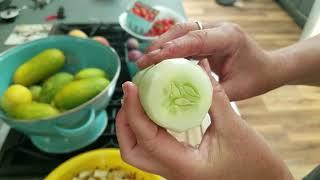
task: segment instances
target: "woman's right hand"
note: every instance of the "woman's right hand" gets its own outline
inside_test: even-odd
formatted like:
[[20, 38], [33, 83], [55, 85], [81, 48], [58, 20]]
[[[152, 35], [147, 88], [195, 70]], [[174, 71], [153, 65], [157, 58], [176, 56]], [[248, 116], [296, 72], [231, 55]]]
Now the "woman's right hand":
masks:
[[293, 178], [285, 164], [278, 156], [273, 153], [262, 137], [258, 134], [243, 120], [234, 112], [224, 91], [219, 84], [212, 76], [209, 64], [206, 60], [201, 60], [200, 64], [207, 73], [211, 81], [213, 89], [212, 104], [208, 112], [210, 116], [211, 122], [204, 135], [199, 146], [193, 147], [180, 142], [176, 139], [164, 129], [152, 122], [145, 112], [140, 102], [138, 89], [133, 83], [127, 82], [123, 84], [124, 97], [122, 106], [117, 116], [116, 121], [117, 135], [119, 143], [122, 159], [128, 163], [140, 169], [160, 175], [167, 179], [184, 180], [232, 180], [236, 179], [247, 180], [292, 180]]
[[213, 71], [219, 76], [219, 81], [231, 101], [244, 99], [262, 94], [270, 90], [279, 87], [285, 83], [276, 76], [282, 71], [282, 64], [275, 60], [272, 55], [261, 49], [253, 39], [248, 36], [238, 25], [230, 23], [220, 23], [204, 24], [204, 29], [199, 31], [196, 23], [185, 23], [183, 24], [178, 24], [173, 27], [166, 33], [160, 36], [160, 38], [154, 41], [148, 49], [146, 54], [137, 62], [140, 67], [143, 68], [169, 58], [192, 57], [196, 59], [200, 59], [207, 58]]

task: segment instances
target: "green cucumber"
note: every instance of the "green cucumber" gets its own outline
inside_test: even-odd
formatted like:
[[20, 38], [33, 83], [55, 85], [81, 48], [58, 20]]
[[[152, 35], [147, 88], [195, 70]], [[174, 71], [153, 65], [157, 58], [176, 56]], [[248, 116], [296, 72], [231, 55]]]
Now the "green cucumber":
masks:
[[39, 99], [39, 98], [42, 88], [41, 86], [36, 85], [34, 86], [29, 87], [30, 93], [31, 91], [33, 101], [38, 101]]
[[76, 80], [88, 78], [91, 78], [100, 77], [109, 79], [106, 77], [108, 77], [105, 71], [101, 69], [97, 68], [87, 68], [80, 70], [75, 76], [75, 78]]
[[146, 113], [150, 118], [153, 121], [160, 126], [178, 132], [186, 131], [188, 129], [201, 125], [203, 119], [207, 113], [212, 103], [212, 87], [211, 82], [207, 74], [200, 66], [196, 65], [189, 61], [181, 58], [182, 59], [173, 59], [165, 60], [157, 64], [150, 68], [138, 73], [133, 82], [138, 86], [140, 101]]
[[49, 78], [44, 82], [43, 87], [40, 94], [39, 101], [45, 103], [51, 103], [56, 93], [61, 89], [67, 84], [73, 81], [74, 77], [72, 74], [65, 72], [61, 72], [54, 75]]
[[104, 78], [99, 77], [97, 78], [89, 78], [77, 80], [71, 82], [66, 85], [59, 91], [57, 93], [54, 98], [54, 105], [58, 108], [62, 110], [66, 110], [74, 108], [88, 101], [97, 95], [102, 91], [109, 85], [110, 81]]

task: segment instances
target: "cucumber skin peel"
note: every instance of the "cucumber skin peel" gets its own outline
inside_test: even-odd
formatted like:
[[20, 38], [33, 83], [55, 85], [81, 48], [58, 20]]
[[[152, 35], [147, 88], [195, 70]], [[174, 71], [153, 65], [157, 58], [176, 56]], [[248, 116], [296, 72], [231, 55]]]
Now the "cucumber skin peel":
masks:
[[196, 65], [188, 60], [181, 58], [177, 59], [171, 59], [165, 60], [155, 65], [138, 72], [133, 78], [133, 82], [138, 86], [140, 101], [146, 113], [152, 121], [160, 126], [176, 132], [182, 132], [194, 127], [200, 126], [212, 103], [212, 84], [207, 74], [200, 66]]

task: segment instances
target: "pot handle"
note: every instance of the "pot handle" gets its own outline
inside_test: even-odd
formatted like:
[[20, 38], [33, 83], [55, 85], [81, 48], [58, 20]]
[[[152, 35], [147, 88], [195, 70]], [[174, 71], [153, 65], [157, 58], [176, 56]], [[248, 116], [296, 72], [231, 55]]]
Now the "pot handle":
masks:
[[60, 127], [57, 125], [55, 125], [55, 129], [62, 135], [68, 137], [75, 136], [79, 136], [88, 130], [88, 129], [94, 120], [95, 118], [95, 111], [94, 109], [90, 109], [89, 112], [89, 117], [84, 124], [79, 127], [75, 128], [66, 128]]

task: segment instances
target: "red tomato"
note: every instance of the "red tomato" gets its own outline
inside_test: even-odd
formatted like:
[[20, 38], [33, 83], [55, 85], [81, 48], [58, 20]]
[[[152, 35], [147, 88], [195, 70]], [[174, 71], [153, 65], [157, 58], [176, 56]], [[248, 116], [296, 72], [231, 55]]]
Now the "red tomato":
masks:
[[134, 5], [136, 7], [142, 7], [142, 4], [139, 2], [135, 2]]
[[152, 19], [150, 15], [148, 13], [145, 17], [146, 20], [151, 21], [152, 21]]
[[158, 35], [162, 34], [163, 30], [163, 27], [162, 26], [158, 26], [157, 29], [157, 35]]
[[135, 7], [132, 11], [135, 15], [140, 16], [141, 16], [141, 12], [140, 9], [136, 8]]
[[152, 14], [150, 15], [151, 19], [152, 20], [153, 20], [155, 16], [156, 15]]
[[[153, 26], [152, 29], [145, 35], [152, 36], [158, 36], [166, 32], [170, 29], [171, 26], [175, 24], [174, 20], [170, 18], [165, 18], [167, 19], [163, 19], [155, 21]], [[152, 20], [152, 16], [149, 16], [148, 14], [147, 18]]]
[[170, 19], [165, 19], [164, 22], [165, 25], [171, 25]]
[[146, 14], [146, 9], [142, 8], [141, 9], [141, 15], [144, 19], [145, 18], [147, 13]]
[[164, 28], [166, 33], [170, 28], [170, 26], [165, 26]]
[[150, 10], [149, 9], [145, 9], [146, 16], [147, 15], [151, 14], [150, 13]]
[[172, 19], [169, 19], [170, 24], [174, 25], [175, 23], [176, 22]]

